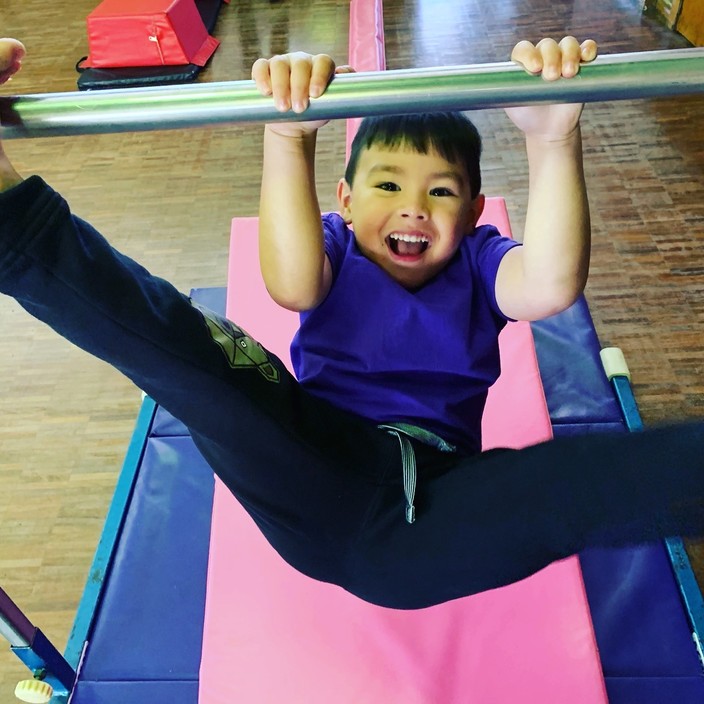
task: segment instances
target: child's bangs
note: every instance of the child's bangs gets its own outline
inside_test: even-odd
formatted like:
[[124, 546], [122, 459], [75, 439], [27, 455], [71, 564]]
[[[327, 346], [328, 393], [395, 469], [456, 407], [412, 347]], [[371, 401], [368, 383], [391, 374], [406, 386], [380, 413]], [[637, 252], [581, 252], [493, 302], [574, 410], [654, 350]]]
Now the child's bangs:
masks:
[[481, 138], [472, 122], [461, 113], [423, 114], [398, 115], [364, 118], [353, 143], [350, 156], [345, 173], [345, 180], [352, 185], [356, 170], [360, 152], [373, 146], [379, 146], [392, 150], [407, 148], [424, 155], [433, 150], [449, 163], [465, 168], [468, 176], [472, 197], [476, 197], [481, 188], [480, 158], [481, 154]]
[[368, 145], [374, 144], [392, 150], [407, 148], [419, 154], [427, 154], [433, 150], [449, 163], [462, 166], [464, 161], [457, 144], [456, 136], [454, 133], [438, 130], [436, 125], [430, 124], [425, 115], [420, 116], [409, 116], [405, 118], [398, 118], [400, 124], [379, 124], [378, 134], [369, 134]]

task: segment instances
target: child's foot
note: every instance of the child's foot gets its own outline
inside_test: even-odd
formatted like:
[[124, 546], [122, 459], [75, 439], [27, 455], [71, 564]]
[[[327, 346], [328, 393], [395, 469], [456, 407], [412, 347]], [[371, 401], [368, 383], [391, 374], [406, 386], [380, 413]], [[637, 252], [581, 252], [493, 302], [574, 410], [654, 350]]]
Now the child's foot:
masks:
[[17, 40], [9, 38], [0, 38], [0, 84], [4, 83], [8, 80], [20, 69], [22, 60], [26, 52], [22, 43]]

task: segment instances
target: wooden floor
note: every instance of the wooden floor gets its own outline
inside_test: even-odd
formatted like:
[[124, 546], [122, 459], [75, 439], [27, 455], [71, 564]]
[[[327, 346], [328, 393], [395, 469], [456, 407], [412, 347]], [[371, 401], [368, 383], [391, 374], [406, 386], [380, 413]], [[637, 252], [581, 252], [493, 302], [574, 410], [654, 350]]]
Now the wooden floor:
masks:
[[[589, 105], [582, 120], [594, 231], [594, 254], [588, 296], [603, 345], [620, 345], [629, 361], [642, 414], [648, 423], [704, 416], [704, 98]], [[0, 583], [61, 650], [64, 646], [140, 402], [139, 392], [116, 372], [80, 352], [32, 320], [10, 300], [1, 299], [0, 312]], [[94, 223], [119, 248], [180, 287], [224, 285], [230, 218], [257, 213], [261, 127], [231, 127], [188, 131], [10, 142], [6, 148], [25, 174], [40, 173], [72, 202], [74, 211]], [[687, 46], [683, 39], [640, 15], [637, 0], [495, 0], [387, 0], [385, 10], [388, 66], [392, 68], [505, 60], [515, 40], [568, 33], [596, 38], [604, 53]], [[236, 0], [222, 11], [215, 34], [223, 42], [201, 80], [243, 80], [256, 57], [294, 47], [346, 58], [348, 3], [341, 0], [278, 1]], [[75, 61], [87, 53], [84, 20], [98, 0], [1, 0], [0, 34], [23, 38], [29, 51], [23, 72], [3, 91], [18, 93], [75, 90]], [[515, 232], [520, 233], [526, 196], [526, 170], [521, 137], [499, 110], [475, 114], [485, 138], [484, 192], [507, 197]], [[327, 127], [320, 139], [319, 182], [323, 209], [333, 209], [334, 186], [343, 169], [343, 130], [340, 124]], [[14, 681], [26, 672], [8, 651], [0, 656], [0, 701], [10, 701]]]

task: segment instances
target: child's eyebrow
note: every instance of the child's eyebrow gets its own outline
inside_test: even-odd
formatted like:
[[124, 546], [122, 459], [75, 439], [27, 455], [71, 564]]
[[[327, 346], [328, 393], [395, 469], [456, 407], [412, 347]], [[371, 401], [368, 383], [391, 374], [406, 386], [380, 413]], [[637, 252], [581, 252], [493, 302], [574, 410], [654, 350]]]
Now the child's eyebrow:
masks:
[[369, 169], [369, 174], [373, 174], [379, 172], [384, 172], [401, 174], [405, 171], [400, 167], [396, 166], [387, 164], [376, 164]]
[[464, 182], [462, 175], [458, 172], [454, 170], [446, 170], [448, 171], [436, 172], [431, 174], [431, 178], [436, 179], [441, 179], [446, 178], [455, 181], [458, 185], [462, 185]]
[[[368, 170], [369, 176], [380, 172], [396, 174], [402, 174], [406, 171], [398, 166], [390, 164], [382, 164], [376, 164]], [[462, 175], [458, 171], [452, 170], [445, 170], [447, 171], [435, 172], [429, 175], [431, 179], [440, 179], [447, 178], [455, 181], [458, 185], [462, 185], [464, 182]]]

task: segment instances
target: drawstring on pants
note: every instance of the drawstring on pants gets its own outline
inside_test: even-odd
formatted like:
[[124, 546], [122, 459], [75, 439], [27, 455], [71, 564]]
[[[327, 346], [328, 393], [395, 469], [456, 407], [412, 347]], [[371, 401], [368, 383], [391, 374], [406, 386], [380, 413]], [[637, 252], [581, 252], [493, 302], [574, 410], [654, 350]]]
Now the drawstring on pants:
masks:
[[407, 523], [412, 524], [416, 521], [415, 497], [417, 481], [417, 468], [415, 451], [409, 438], [413, 438], [442, 452], [455, 452], [456, 448], [435, 434], [422, 428], [405, 423], [390, 423], [376, 426], [395, 436], [399, 440], [401, 452], [404, 492], [406, 500], [405, 516]]
[[414, 503], [417, 480], [417, 472], [415, 452], [411, 443], [407, 436], [394, 429], [388, 429], [389, 433], [395, 435], [399, 440], [401, 451], [404, 491], [406, 500], [405, 518], [410, 525], [415, 522], [415, 508]]

